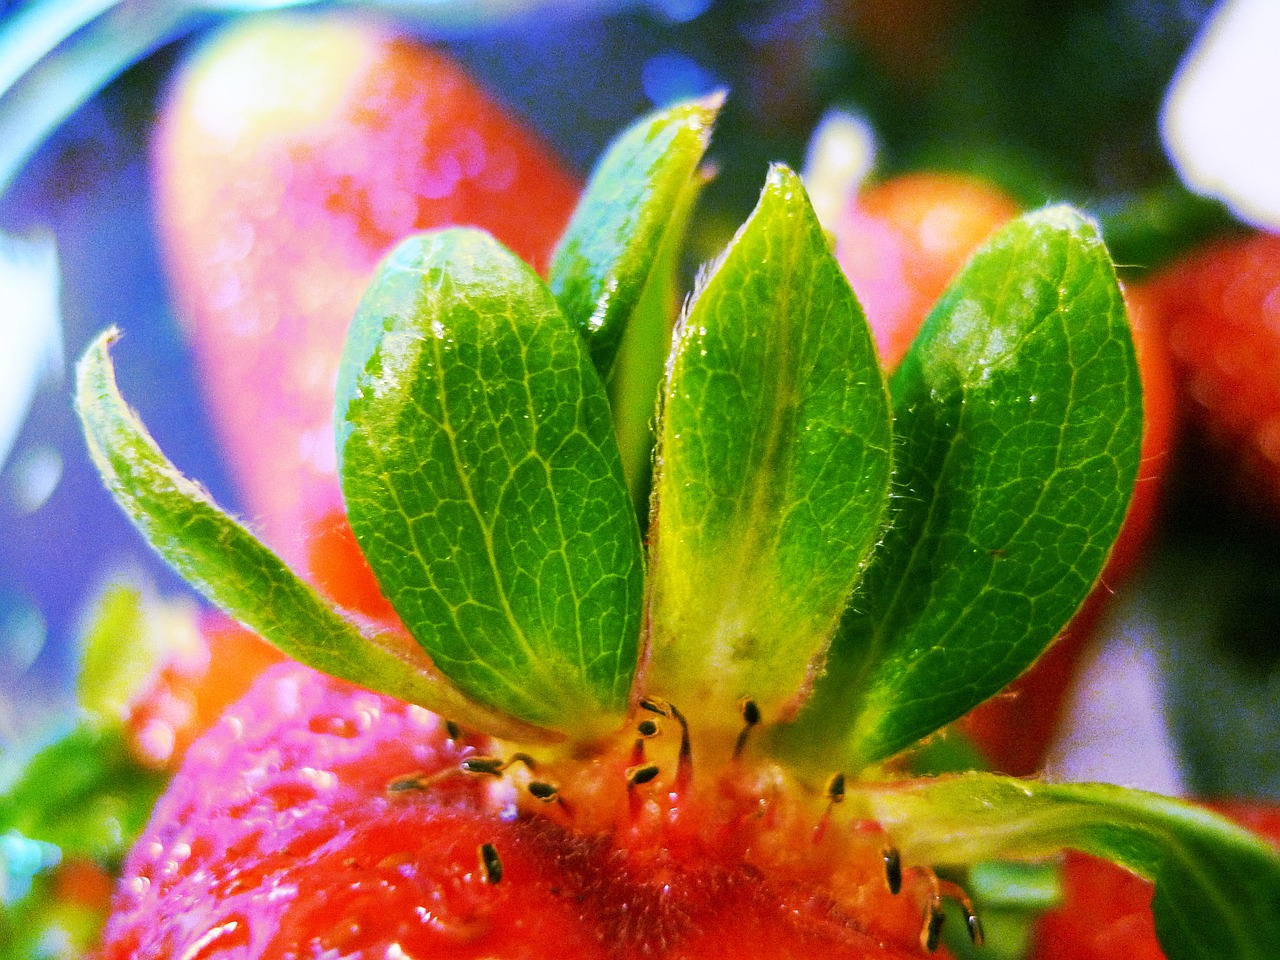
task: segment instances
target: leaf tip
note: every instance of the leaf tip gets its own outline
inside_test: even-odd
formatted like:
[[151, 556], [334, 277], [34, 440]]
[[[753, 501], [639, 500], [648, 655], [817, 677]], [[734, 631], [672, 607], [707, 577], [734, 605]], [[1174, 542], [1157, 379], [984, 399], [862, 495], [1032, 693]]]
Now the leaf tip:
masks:
[[714, 89], [708, 93], [693, 100], [692, 104], [711, 116], [707, 119], [713, 120], [723, 107], [728, 97], [728, 88], [722, 86]]
[[1101, 230], [1097, 221], [1075, 206], [1063, 203], [1047, 206], [1026, 216], [1030, 223], [1040, 224], [1048, 228], [1075, 235], [1087, 240], [1101, 240]]

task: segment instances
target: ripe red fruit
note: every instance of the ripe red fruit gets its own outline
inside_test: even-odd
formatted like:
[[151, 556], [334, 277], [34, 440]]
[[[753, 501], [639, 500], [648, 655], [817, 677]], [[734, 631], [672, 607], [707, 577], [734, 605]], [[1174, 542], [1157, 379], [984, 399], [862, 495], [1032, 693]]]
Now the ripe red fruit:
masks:
[[1178, 374], [1178, 382], [1188, 418], [1221, 459], [1221, 464], [1243, 503], [1280, 517], [1280, 234], [1253, 234], [1216, 243], [1164, 268], [1152, 282], [1167, 343]]
[[400, 626], [400, 619], [382, 592], [348, 522], [345, 511], [339, 502], [327, 508], [315, 507], [306, 535], [306, 570], [311, 581], [320, 592], [344, 609], [361, 615], [380, 624], [392, 627]]
[[1106, 861], [1076, 853], [1069, 853], [1064, 860], [1062, 875], [1064, 905], [1045, 915], [1038, 923], [1032, 960], [1166, 960], [1158, 945], [1151, 908], [1152, 885]]
[[482, 226], [535, 265], [544, 266], [573, 209], [579, 186], [543, 144], [445, 56], [364, 23], [335, 19], [278, 17], [248, 20], [215, 37], [179, 75], [162, 108], [152, 148], [159, 230], [179, 312], [189, 326], [199, 375], [249, 514], [287, 559], [300, 560], [309, 503], [335, 490], [331, 420], [337, 363], [344, 333], [376, 264], [395, 242], [411, 231], [453, 224]]
[[866, 314], [885, 369], [894, 369], [906, 352], [932, 306], [979, 245], [1020, 211], [1015, 201], [981, 179], [959, 174], [921, 172], [902, 175], [872, 186], [853, 197], [836, 226], [836, 254]]
[[[924, 872], [907, 870], [901, 894], [889, 892], [883, 862], [884, 837], [878, 831], [823, 822], [821, 804], [779, 788], [775, 771], [732, 770], [718, 783], [639, 782], [632, 744], [530, 771], [516, 762], [500, 776], [462, 773], [464, 760], [480, 767], [492, 743], [458, 736], [433, 714], [286, 663], [274, 668], [194, 747], [129, 858], [101, 955], [104, 960], [161, 957], [535, 958], [553, 952], [562, 958], [721, 957], [730, 942], [734, 956], [746, 958], [902, 958], [920, 955], [921, 899], [931, 888]], [[555, 783], [560, 792], [546, 803], [534, 798], [530, 782]]]

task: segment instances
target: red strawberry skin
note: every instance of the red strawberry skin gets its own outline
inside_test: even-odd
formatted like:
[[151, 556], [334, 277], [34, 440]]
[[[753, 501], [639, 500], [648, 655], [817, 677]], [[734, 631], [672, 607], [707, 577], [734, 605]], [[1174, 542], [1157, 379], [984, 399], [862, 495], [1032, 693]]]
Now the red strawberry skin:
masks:
[[411, 231], [454, 224], [483, 227], [538, 267], [544, 267], [576, 201], [579, 185], [538, 137], [512, 117], [446, 56], [368, 24], [343, 19], [285, 15], [246, 19], [217, 35], [179, 72], [163, 104], [151, 146], [158, 226], [179, 314], [189, 327], [199, 375], [251, 520], [291, 562], [302, 562], [301, 533], [317, 511], [336, 502], [331, 409], [338, 358], [349, 321], [379, 259]]
[[1213, 467], [1220, 468], [1242, 504], [1263, 515], [1280, 519], [1280, 235], [1258, 233], [1221, 241], [1162, 269], [1151, 285], [1176, 372], [1188, 420], [1217, 456]]
[[[723, 795], [704, 803], [667, 803], [656, 818], [641, 812], [629, 828], [611, 832], [580, 828], [567, 806], [551, 804], [541, 813], [515, 806], [510, 782], [455, 772], [462, 759], [493, 747], [481, 740], [451, 741], [445, 723], [426, 711], [346, 685], [292, 664], [277, 665], [194, 746], [128, 860], [100, 956], [104, 960], [135, 958], [469, 958], [716, 958], [731, 954], [745, 959], [919, 957], [920, 902], [886, 891], [878, 854], [881, 838], [833, 827], [815, 840], [811, 823], [794, 831], [756, 796], [728, 816], [704, 817], [705, 809], [724, 810]], [[500, 881], [485, 872], [479, 850], [490, 843], [502, 863]], [[861, 842], [871, 854], [862, 869], [851, 855]], [[615, 793], [629, 803], [625, 788], [597, 790], [597, 800]], [[609, 761], [595, 769], [616, 772], [622, 784], [621, 767]]]

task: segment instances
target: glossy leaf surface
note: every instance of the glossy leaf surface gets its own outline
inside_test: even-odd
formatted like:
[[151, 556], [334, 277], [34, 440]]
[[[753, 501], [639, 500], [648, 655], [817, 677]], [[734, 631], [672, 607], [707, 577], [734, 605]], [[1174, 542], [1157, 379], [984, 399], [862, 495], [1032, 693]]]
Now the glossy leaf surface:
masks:
[[888, 496], [890, 441], [888, 399], [868, 328], [795, 173], [778, 166], [770, 174], [758, 206], [697, 294], [682, 320], [664, 389], [656, 485], [656, 529], [652, 536], [650, 692], [716, 715], [715, 723], [737, 722], [734, 703], [749, 695], [772, 720], [803, 692], [815, 660], [820, 660], [882, 523]]
[[824, 767], [855, 769], [898, 752], [998, 692], [1034, 660], [1069, 619], [1095, 582], [1123, 518], [1136, 475], [1141, 431], [1140, 385], [1126, 315], [1111, 260], [1091, 223], [1067, 208], [1051, 208], [1015, 221], [986, 244], [943, 296], [891, 381], [895, 431], [895, 509], [888, 529], [832, 647], [829, 667], [800, 721], [783, 735], [786, 750]]
[[428, 707], [465, 725], [490, 732], [533, 733], [524, 724], [470, 702], [438, 674], [419, 652], [402, 649], [395, 636], [366, 636], [331, 608], [252, 534], [220, 509], [198, 485], [181, 474], [165, 457], [118, 391], [108, 350], [116, 332], [108, 330], [93, 343], [79, 364], [76, 403], [92, 458], [111, 493], [150, 544], [206, 598], [295, 659], [326, 673]]
[[672, 216], [687, 204], [687, 193], [698, 184], [694, 176], [705, 152], [723, 95], [717, 94], [705, 99], [682, 103], [642, 118], [617, 137], [600, 159], [554, 255], [548, 282], [566, 316], [586, 337], [596, 367], [607, 381], [612, 376], [620, 347], [650, 279], [668, 270], [679, 245], [664, 242], [670, 232], [682, 233], [683, 221]]
[[384, 591], [404, 621], [441, 670], [473, 697], [532, 723], [585, 738], [608, 731], [625, 709], [636, 660], [642, 592], [642, 562], [637, 524], [624, 483], [604, 388], [581, 339], [534, 271], [487, 235], [473, 230], [452, 230], [409, 238], [384, 262], [352, 325], [339, 372], [337, 421], [340, 473], [351, 526]]
[[703, 182], [699, 170], [723, 96], [717, 94], [700, 100], [681, 103], [642, 118], [617, 137], [599, 161], [553, 258], [548, 283], [566, 316], [582, 333], [607, 389], [627, 481], [641, 507], [648, 485], [655, 402], [666, 359], [677, 302], [676, 282], [686, 222]]

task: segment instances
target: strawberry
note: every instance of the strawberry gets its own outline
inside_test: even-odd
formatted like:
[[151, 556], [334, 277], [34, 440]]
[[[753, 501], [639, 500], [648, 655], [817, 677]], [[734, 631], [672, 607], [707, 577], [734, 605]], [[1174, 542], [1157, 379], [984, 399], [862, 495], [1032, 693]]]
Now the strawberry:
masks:
[[1272, 517], [1280, 516], [1280, 388], [1280, 339], [1276, 319], [1280, 314], [1280, 235], [1255, 233], [1220, 241], [1192, 253], [1165, 267], [1150, 281], [1162, 332], [1175, 366], [1180, 395], [1188, 419], [1217, 460], [1239, 502]]
[[1102, 860], [1074, 853], [1066, 858], [1062, 870], [1063, 906], [1047, 913], [1039, 922], [1031, 960], [1166, 960], [1159, 947], [1150, 908], [1152, 889], [1149, 883]]
[[318, 589], [341, 607], [377, 621], [393, 625], [399, 622], [394, 609], [383, 595], [346, 519], [345, 511], [339, 505], [325, 509], [315, 509], [306, 537], [306, 569]]
[[177, 308], [190, 331], [199, 377], [249, 514], [284, 554], [299, 560], [311, 503], [336, 498], [330, 424], [335, 372], [343, 333], [378, 260], [408, 231], [452, 224], [472, 224], [490, 230], [519, 253], [544, 267], [573, 207], [579, 186], [547, 148], [446, 56], [355, 20], [283, 16], [241, 20], [214, 36], [178, 73], [162, 106], [153, 140], [153, 167], [159, 231]]
[[1007, 195], [979, 178], [956, 173], [919, 172], [900, 175], [873, 185], [851, 197], [835, 228], [837, 256], [865, 311], [884, 366], [891, 370], [900, 362], [936, 300], [980, 243], [1019, 213], [1018, 205]]
[[[481, 762], [494, 745], [482, 738], [455, 738], [436, 716], [290, 664], [272, 668], [192, 751], [129, 859], [101, 958], [235, 955], [239, 957], [539, 957], [552, 942], [560, 957], [719, 956], [730, 938], [742, 957], [904, 957], [916, 955], [920, 915], [887, 888], [879, 835], [832, 828], [819, 839], [784, 806], [760, 818], [755, 800], [734, 793], [697, 797], [627, 786], [628, 755], [599, 757], [547, 807], [527, 789], [549, 771], [521, 772], [522, 797], [494, 776], [461, 773], [461, 764]], [[720, 807], [713, 817], [698, 804]]]
[[[1088, 593], [1123, 519], [1141, 447], [1139, 372], [1115, 270], [1091, 222], [1066, 207], [1019, 217], [984, 244], [933, 312], [887, 388], [870, 330], [796, 173], [771, 167], [757, 207], [695, 287], [671, 336], [668, 309], [684, 227], [721, 97], [678, 104], [636, 122], [604, 154], [558, 245], [545, 279], [491, 235], [469, 228], [409, 236], [382, 262], [352, 321], [338, 369], [334, 430], [346, 518], [329, 528], [338, 550], [357, 548], [378, 586], [316, 571], [329, 600], [171, 465], [118, 392], [106, 331], [78, 365], [77, 406], [92, 456], [111, 492], [155, 548], [214, 603], [308, 666], [277, 666], [189, 754], [131, 857], [108, 929], [104, 956], [531, 957], [548, 951], [572, 957], [915, 957], [939, 948], [946, 902], [959, 906], [960, 938], [984, 939], [962, 881], [967, 868], [1001, 857], [1041, 857], [1065, 846], [1115, 858], [1158, 885], [1157, 911], [1195, 911], [1201, 922], [1169, 926], [1186, 957], [1218, 945], [1242, 958], [1273, 956], [1280, 942], [1280, 857], [1228, 823], [1171, 800], [1099, 784], [1059, 784], [972, 772], [921, 780], [902, 776], [909, 752], [1032, 664]], [[617, 438], [641, 436], [652, 420], [656, 443], [646, 535], [633, 508], [637, 485]], [[646, 409], [659, 374], [658, 415]]]

